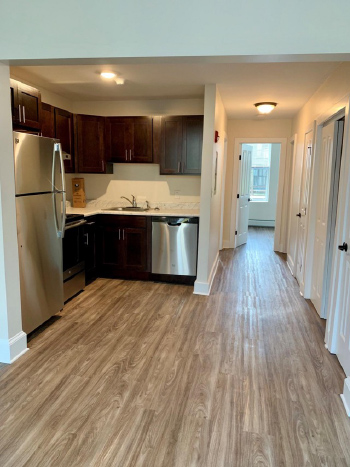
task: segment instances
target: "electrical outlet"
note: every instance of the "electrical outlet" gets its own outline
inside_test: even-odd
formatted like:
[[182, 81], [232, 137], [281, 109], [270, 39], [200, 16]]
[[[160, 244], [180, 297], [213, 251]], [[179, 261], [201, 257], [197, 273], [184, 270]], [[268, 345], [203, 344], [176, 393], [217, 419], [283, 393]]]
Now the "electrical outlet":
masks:
[[182, 193], [178, 190], [176, 190], [174, 191], [175, 199], [180, 199], [180, 193]]

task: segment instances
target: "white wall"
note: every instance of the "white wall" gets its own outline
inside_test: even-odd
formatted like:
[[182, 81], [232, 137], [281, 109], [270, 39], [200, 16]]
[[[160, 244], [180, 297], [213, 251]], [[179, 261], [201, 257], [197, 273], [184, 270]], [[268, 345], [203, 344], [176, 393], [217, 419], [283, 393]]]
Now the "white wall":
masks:
[[[297, 140], [295, 151], [294, 183], [291, 197], [299, 199], [300, 195], [301, 176], [303, 155], [304, 140], [306, 131], [313, 127], [314, 121], [320, 116], [328, 110], [332, 108], [337, 108], [337, 104], [346, 96], [350, 94], [350, 63], [342, 63], [336, 70], [320, 87], [298, 113], [293, 120], [292, 125], [292, 134], [296, 134]], [[297, 244], [297, 222], [292, 222], [289, 233], [291, 250], [296, 253], [296, 248], [291, 248]], [[308, 255], [311, 247], [307, 245], [306, 256], [312, 259], [312, 254]], [[305, 262], [305, 266], [308, 271], [312, 266]], [[295, 257], [290, 260], [295, 263]], [[291, 218], [294, 220], [293, 212]]]
[[[119, 197], [124, 196], [128, 197], [132, 194], [137, 197], [143, 197], [151, 203], [200, 203], [200, 176], [167, 176], [159, 174], [159, 165], [153, 164], [114, 164], [114, 174], [66, 174], [67, 196], [68, 201], [72, 199], [72, 193], [71, 178], [76, 177], [85, 178], [85, 183], [86, 195], [88, 200], [96, 200], [115, 201], [116, 205], [123, 201]], [[175, 194], [176, 190], [180, 194]]]
[[15, 359], [27, 349], [26, 335], [22, 330], [19, 272], [15, 201], [14, 167], [13, 156], [12, 123], [9, 87], [9, 68], [5, 65], [0, 63], [0, 137], [1, 145], [0, 168], [0, 362], [9, 363]]
[[[228, 143], [228, 150], [226, 174], [225, 200], [224, 213], [224, 247], [230, 247], [230, 230], [232, 221], [231, 216], [235, 220], [235, 200], [232, 195], [237, 193], [237, 189], [239, 165], [239, 161], [234, 159], [234, 152], [235, 138], [289, 138], [291, 134], [292, 119], [264, 119], [260, 118], [255, 120], [229, 120], [227, 125]], [[291, 157], [288, 151], [287, 157]]]
[[[86, 0], [82, 3], [69, 0], [37, 2], [32, 2], [29, 9], [27, 0], [17, 0], [15, 9], [12, 2], [2, 2], [0, 21], [0, 60], [10, 59], [51, 58], [104, 58], [107, 62], [109, 57], [154, 57], [256, 55], [333, 53], [348, 53], [350, 46], [350, 37], [348, 33], [348, 19], [350, 15], [350, 3], [346, 0], [339, 0], [336, 7], [330, 10], [329, 3], [316, 0], [287, 2], [272, 0], [268, 2], [255, 2], [222, 1], [215, 7], [211, 0], [180, 0], [176, 2], [162, 1], [143, 2], [114, 0]], [[220, 14], [220, 21], [215, 20]]]
[[[211, 284], [215, 275], [218, 259], [220, 240], [221, 216], [222, 199], [221, 194], [221, 188], [224, 176], [223, 172], [225, 147], [225, 135], [227, 131], [227, 118], [221, 97], [217, 89], [216, 85], [206, 85], [205, 89], [204, 112], [204, 127], [202, 161], [201, 192], [200, 221], [198, 256], [198, 269], [194, 292], [200, 294], [206, 295], [210, 293]], [[218, 156], [217, 181], [217, 189], [215, 195], [213, 192], [216, 152]], [[220, 138], [218, 142], [214, 144], [214, 132], [219, 131]]]
[[[277, 196], [279, 176], [279, 170], [280, 154], [281, 144], [275, 143], [271, 145], [271, 159], [270, 168], [269, 191], [268, 202], [257, 202], [251, 201], [249, 205], [249, 225], [256, 226], [262, 226], [273, 227], [275, 226], [276, 214]], [[254, 150], [254, 143], [253, 148]]]

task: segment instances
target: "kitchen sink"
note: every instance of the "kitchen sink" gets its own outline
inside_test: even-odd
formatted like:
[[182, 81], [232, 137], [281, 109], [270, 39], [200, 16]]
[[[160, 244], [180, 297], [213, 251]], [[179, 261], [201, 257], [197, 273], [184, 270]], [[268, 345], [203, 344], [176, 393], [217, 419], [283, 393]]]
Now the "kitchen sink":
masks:
[[138, 212], [144, 212], [149, 210], [147, 208], [137, 207], [133, 207], [129, 206], [131, 207], [117, 207], [102, 209], [105, 211], [121, 211]]

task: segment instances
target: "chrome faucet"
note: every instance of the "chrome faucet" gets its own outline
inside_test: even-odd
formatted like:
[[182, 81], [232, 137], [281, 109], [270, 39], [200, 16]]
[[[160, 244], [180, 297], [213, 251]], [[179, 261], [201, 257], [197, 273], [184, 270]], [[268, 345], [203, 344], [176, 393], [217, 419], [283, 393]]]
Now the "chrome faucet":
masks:
[[137, 207], [136, 198], [134, 195], [130, 195], [132, 196], [132, 201], [126, 197], [125, 196], [121, 196], [121, 198], [123, 198], [127, 200], [132, 206], [132, 207], [136, 208]]

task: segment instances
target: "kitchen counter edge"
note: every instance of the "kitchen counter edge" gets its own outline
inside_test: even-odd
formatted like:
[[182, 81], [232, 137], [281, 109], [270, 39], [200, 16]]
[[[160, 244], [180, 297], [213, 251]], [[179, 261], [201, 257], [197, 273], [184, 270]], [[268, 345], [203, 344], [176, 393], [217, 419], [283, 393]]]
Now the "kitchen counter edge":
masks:
[[162, 216], [185, 217], [200, 217], [199, 210], [179, 210], [181, 209], [173, 210], [157, 210], [151, 209], [148, 211], [140, 211], [136, 212], [126, 211], [113, 211], [106, 209], [79, 208], [73, 208], [71, 207], [66, 210], [66, 214], [81, 214], [87, 217], [96, 215], [101, 214], [116, 215], [145, 216]]

